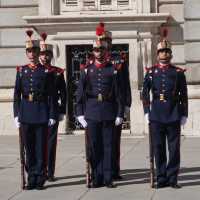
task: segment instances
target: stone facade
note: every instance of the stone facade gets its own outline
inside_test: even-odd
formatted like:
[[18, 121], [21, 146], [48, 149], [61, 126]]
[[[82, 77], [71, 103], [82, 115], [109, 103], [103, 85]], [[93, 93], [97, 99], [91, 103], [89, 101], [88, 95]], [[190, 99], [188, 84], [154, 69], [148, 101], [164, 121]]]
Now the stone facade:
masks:
[[[15, 66], [26, 63], [25, 53], [24, 49], [25, 31], [28, 27], [32, 27], [39, 33], [46, 31], [49, 35], [49, 40], [54, 46], [55, 64], [65, 68], [67, 63], [66, 45], [91, 44], [95, 35], [94, 30], [99, 21], [104, 21], [113, 34], [113, 43], [118, 44], [127, 43], [129, 46], [129, 65], [133, 104], [130, 112], [131, 124], [130, 133], [134, 136], [142, 136], [148, 131], [144, 121], [142, 105], [140, 99], [140, 94], [145, 66], [149, 66], [156, 61], [155, 46], [159, 37], [159, 28], [161, 24], [166, 23], [169, 29], [169, 37], [173, 46], [173, 63], [187, 68], [187, 76], [189, 92], [189, 120], [182, 132], [186, 135], [200, 136], [198, 121], [200, 114], [197, 108], [200, 103], [199, 98], [199, 76], [200, 71], [198, 67], [200, 63], [199, 49], [200, 37], [198, 34], [200, 27], [199, 12], [200, 4], [199, 0], [129, 0], [125, 1], [121, 4], [122, 1], [113, 0], [107, 1], [108, 3], [103, 5], [100, 0], [94, 0], [92, 4], [88, 6], [87, 1], [73, 0], [73, 6], [69, 5], [67, 0], [63, 1], [51, 0], [31, 0], [27, 1], [23, 0], [16, 1], [6, 0], [0, 0], [0, 78], [0, 134], [11, 134], [16, 133], [12, 117], [12, 97], [15, 74]], [[63, 122], [60, 127], [60, 132], [67, 132], [67, 123]]]
[[13, 93], [13, 89], [16, 71], [16, 66], [27, 62], [24, 52], [25, 53], [24, 46], [25, 36], [24, 32], [29, 26], [23, 19], [24, 15], [38, 15], [38, 0], [15, 0], [17, 1], [9, 0], [0, 0], [0, 134], [3, 135], [18, 134], [14, 124], [13, 117], [12, 105]]

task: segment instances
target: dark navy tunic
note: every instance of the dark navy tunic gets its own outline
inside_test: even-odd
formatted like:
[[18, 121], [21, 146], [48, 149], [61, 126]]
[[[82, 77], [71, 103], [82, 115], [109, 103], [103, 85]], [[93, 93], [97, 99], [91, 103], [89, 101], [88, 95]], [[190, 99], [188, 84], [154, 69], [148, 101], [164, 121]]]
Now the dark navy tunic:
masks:
[[[47, 67], [51, 73], [52, 72], [54, 76], [54, 78], [55, 84], [54, 82], [55, 87], [57, 111], [56, 115], [59, 117], [60, 114], [66, 114], [66, 100], [67, 98], [66, 85], [64, 77], [64, 70], [58, 67], [52, 66], [47, 66]], [[49, 127], [48, 140], [48, 167], [47, 169], [49, 178], [54, 176], [55, 170], [56, 158], [57, 138], [58, 132], [59, 120], [57, 120], [57, 121], [53, 126]]]
[[54, 81], [56, 97], [56, 101], [58, 108], [57, 112], [58, 110], [57, 117], [60, 114], [66, 114], [66, 105], [67, 95], [66, 88], [66, 84], [64, 76], [64, 70], [61, 68], [54, 66], [47, 66], [48, 70], [53, 73], [54, 77]]
[[78, 87], [77, 92], [77, 116], [84, 115], [87, 122], [88, 137], [89, 145], [91, 149], [91, 156], [90, 161], [92, 168], [92, 174], [93, 184], [100, 186], [104, 184], [108, 184], [112, 182], [112, 155], [113, 143], [114, 125], [114, 121], [118, 115], [118, 117], [123, 117], [124, 111], [124, 104], [122, 94], [122, 88], [120, 84], [120, 74], [111, 63], [107, 62], [105, 65], [99, 66], [96, 64], [91, 64], [85, 69], [81, 70], [80, 78]]
[[[180, 120], [182, 116], [188, 116], [188, 101], [187, 90], [186, 79], [184, 74], [184, 70], [183, 70], [172, 65], [170, 65], [167, 67], [163, 68], [159, 65], [155, 65], [147, 70], [144, 80], [142, 95], [143, 100], [144, 112], [146, 113], [150, 113], [149, 117], [151, 121], [155, 121], [163, 123], [168, 123], [178, 121]], [[152, 94], [152, 102], [150, 102], [150, 90]]]
[[[114, 67], [111, 63], [107, 63], [104, 67], [100, 68], [96, 67], [94, 63], [90, 65], [85, 69], [81, 70], [79, 83], [77, 91], [77, 116], [84, 115], [86, 119], [101, 121], [108, 120], [113, 120], [117, 117], [123, 117], [124, 107], [122, 92], [120, 84], [120, 80], [118, 71]], [[98, 95], [101, 94], [104, 101], [98, 101]], [[115, 108], [117, 103], [117, 109]]]
[[[150, 122], [149, 127], [149, 132], [152, 136], [152, 140], [153, 150], [155, 157], [156, 168], [157, 184], [164, 185], [170, 184], [171, 185], [177, 184], [177, 177], [179, 172], [180, 166], [180, 135], [181, 131], [180, 126], [181, 117], [185, 116], [186, 118], [188, 115], [188, 101], [186, 80], [183, 69], [170, 65], [163, 67], [159, 65], [155, 65], [147, 70], [144, 80], [142, 95], [143, 99], [144, 112], [149, 114], [149, 118]], [[152, 102], [150, 102], [150, 90], [152, 97]], [[168, 147], [168, 157], [167, 152], [166, 147]], [[167, 140], [167, 146], [165, 145]]]
[[15, 84], [14, 93], [14, 117], [19, 117], [19, 122], [25, 123], [36, 124], [47, 123], [50, 118], [56, 119], [56, 110], [55, 87], [51, 85], [54, 81], [53, 75], [49, 71], [49, 70], [40, 64], [36, 64], [38, 65], [33, 68], [29, 65], [25, 65], [17, 68], [16, 80]]

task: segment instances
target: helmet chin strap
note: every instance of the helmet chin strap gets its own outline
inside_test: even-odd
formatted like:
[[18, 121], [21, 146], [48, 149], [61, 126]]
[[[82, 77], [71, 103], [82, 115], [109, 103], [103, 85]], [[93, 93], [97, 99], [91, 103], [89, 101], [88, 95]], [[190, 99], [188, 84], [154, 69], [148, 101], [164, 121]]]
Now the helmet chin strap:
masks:
[[103, 56], [100, 58], [96, 58], [96, 62], [100, 63], [104, 63], [105, 62], [105, 58]]
[[105, 54], [102, 54], [99, 58], [95, 57], [95, 60], [100, 63], [101, 63], [105, 62], [106, 58], [105, 60]]
[[166, 65], [170, 63], [169, 59], [168, 61], [162, 60], [160, 60], [159, 63], [161, 65]]

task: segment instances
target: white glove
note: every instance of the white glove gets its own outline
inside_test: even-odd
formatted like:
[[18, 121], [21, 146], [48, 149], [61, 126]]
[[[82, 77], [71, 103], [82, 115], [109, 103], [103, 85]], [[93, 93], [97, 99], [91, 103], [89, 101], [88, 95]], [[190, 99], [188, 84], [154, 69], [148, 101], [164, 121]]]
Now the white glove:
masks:
[[49, 119], [48, 124], [48, 126], [53, 126], [56, 122], [57, 121], [53, 119]]
[[16, 128], [20, 128], [21, 123], [19, 121], [18, 117], [15, 117], [14, 119]]
[[187, 121], [187, 117], [186, 116], [182, 116], [181, 119], [180, 123], [183, 127], [185, 125]]
[[123, 118], [117, 117], [116, 116], [115, 125], [116, 126], [118, 126], [122, 124], [123, 122]]
[[61, 121], [64, 119], [64, 114], [59, 114], [58, 120]]
[[77, 119], [79, 122], [83, 127], [84, 128], [88, 127], [87, 126], [87, 123], [83, 115], [82, 116], [78, 116]]
[[149, 113], [146, 113], [145, 116], [145, 120], [148, 125], [149, 123]]

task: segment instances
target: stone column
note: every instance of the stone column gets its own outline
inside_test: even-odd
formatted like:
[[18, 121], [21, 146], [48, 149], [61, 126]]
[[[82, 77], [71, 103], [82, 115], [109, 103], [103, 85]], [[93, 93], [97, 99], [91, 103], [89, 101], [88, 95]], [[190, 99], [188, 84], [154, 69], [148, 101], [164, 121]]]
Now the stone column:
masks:
[[[65, 76], [66, 83], [67, 85], [67, 73], [66, 75], [67, 70], [64, 68], [67, 67], [66, 64], [67, 63], [66, 56], [67, 58], [66, 51], [66, 43], [64, 41], [60, 40], [61, 41], [57, 41], [57, 45], [54, 45], [55, 48], [53, 49], [55, 50], [54, 54], [56, 57], [55, 62], [56, 60], [55, 65], [61, 68], [65, 69]], [[68, 126], [67, 128], [68, 122], [68, 112], [66, 109], [66, 113], [65, 118], [59, 125], [59, 133], [67, 133], [68, 135], [67, 129], [68, 131]]]
[[59, 15], [60, 13], [60, 6], [61, 2], [57, 0], [52, 0], [52, 14], [55, 15]]
[[[143, 107], [141, 99], [141, 92], [143, 83], [143, 79], [145, 72], [145, 68], [148, 67], [152, 66], [152, 42], [151, 33], [149, 32], [144, 32], [139, 34], [140, 36], [137, 42], [137, 46], [134, 53], [136, 57], [134, 59], [134, 70], [129, 74], [136, 74], [130, 78], [135, 79], [135, 80], [132, 87], [133, 107], [132, 105], [133, 109], [131, 115], [132, 116], [131, 121], [131, 133], [133, 133], [139, 136], [144, 136], [145, 133], [148, 133], [148, 128], [146, 123], [144, 117]], [[133, 70], [132, 67], [131, 70]]]
[[138, 58], [139, 54], [138, 49], [138, 43], [137, 39], [131, 39], [129, 45], [129, 66], [130, 80], [132, 96], [132, 105], [130, 111], [130, 125], [131, 133], [132, 135], [142, 137], [144, 134], [144, 119], [142, 105], [141, 103], [139, 90], [138, 85], [139, 75], [138, 66]]
[[39, 5], [39, 15], [42, 16], [48, 16], [52, 15], [52, 0], [40, 0], [38, 1]]
[[148, 0], [137, 0], [137, 12], [140, 13], [150, 13], [150, 1]]
[[200, 59], [200, 53], [199, 55], [200, 49], [200, 34], [199, 36], [200, 28], [200, 11], [199, 13], [200, 7], [200, 1], [198, 0], [185, 0], [184, 9], [184, 13], [185, 23], [184, 21], [185, 27], [184, 31], [185, 51], [185, 58], [186, 64], [189, 69], [187, 74], [188, 82], [199, 82], [200, 70], [199, 71]]
[[184, 3], [184, 47], [186, 67], [187, 70], [186, 73], [188, 85], [189, 103], [189, 110], [188, 121], [186, 125], [182, 131], [183, 134], [187, 136], [187, 135], [200, 136], [200, 128], [199, 124], [200, 116], [200, 108], [199, 110], [200, 104], [199, 100], [200, 98], [199, 92], [200, 90], [200, 83], [199, 79], [200, 75], [200, 68], [199, 70], [200, 62], [200, 34], [199, 36], [200, 30], [200, 1], [198, 0], [185, 0]]
[[44, 16], [59, 15], [60, 13], [60, 2], [57, 0], [39, 0], [39, 14], [40, 16]]

